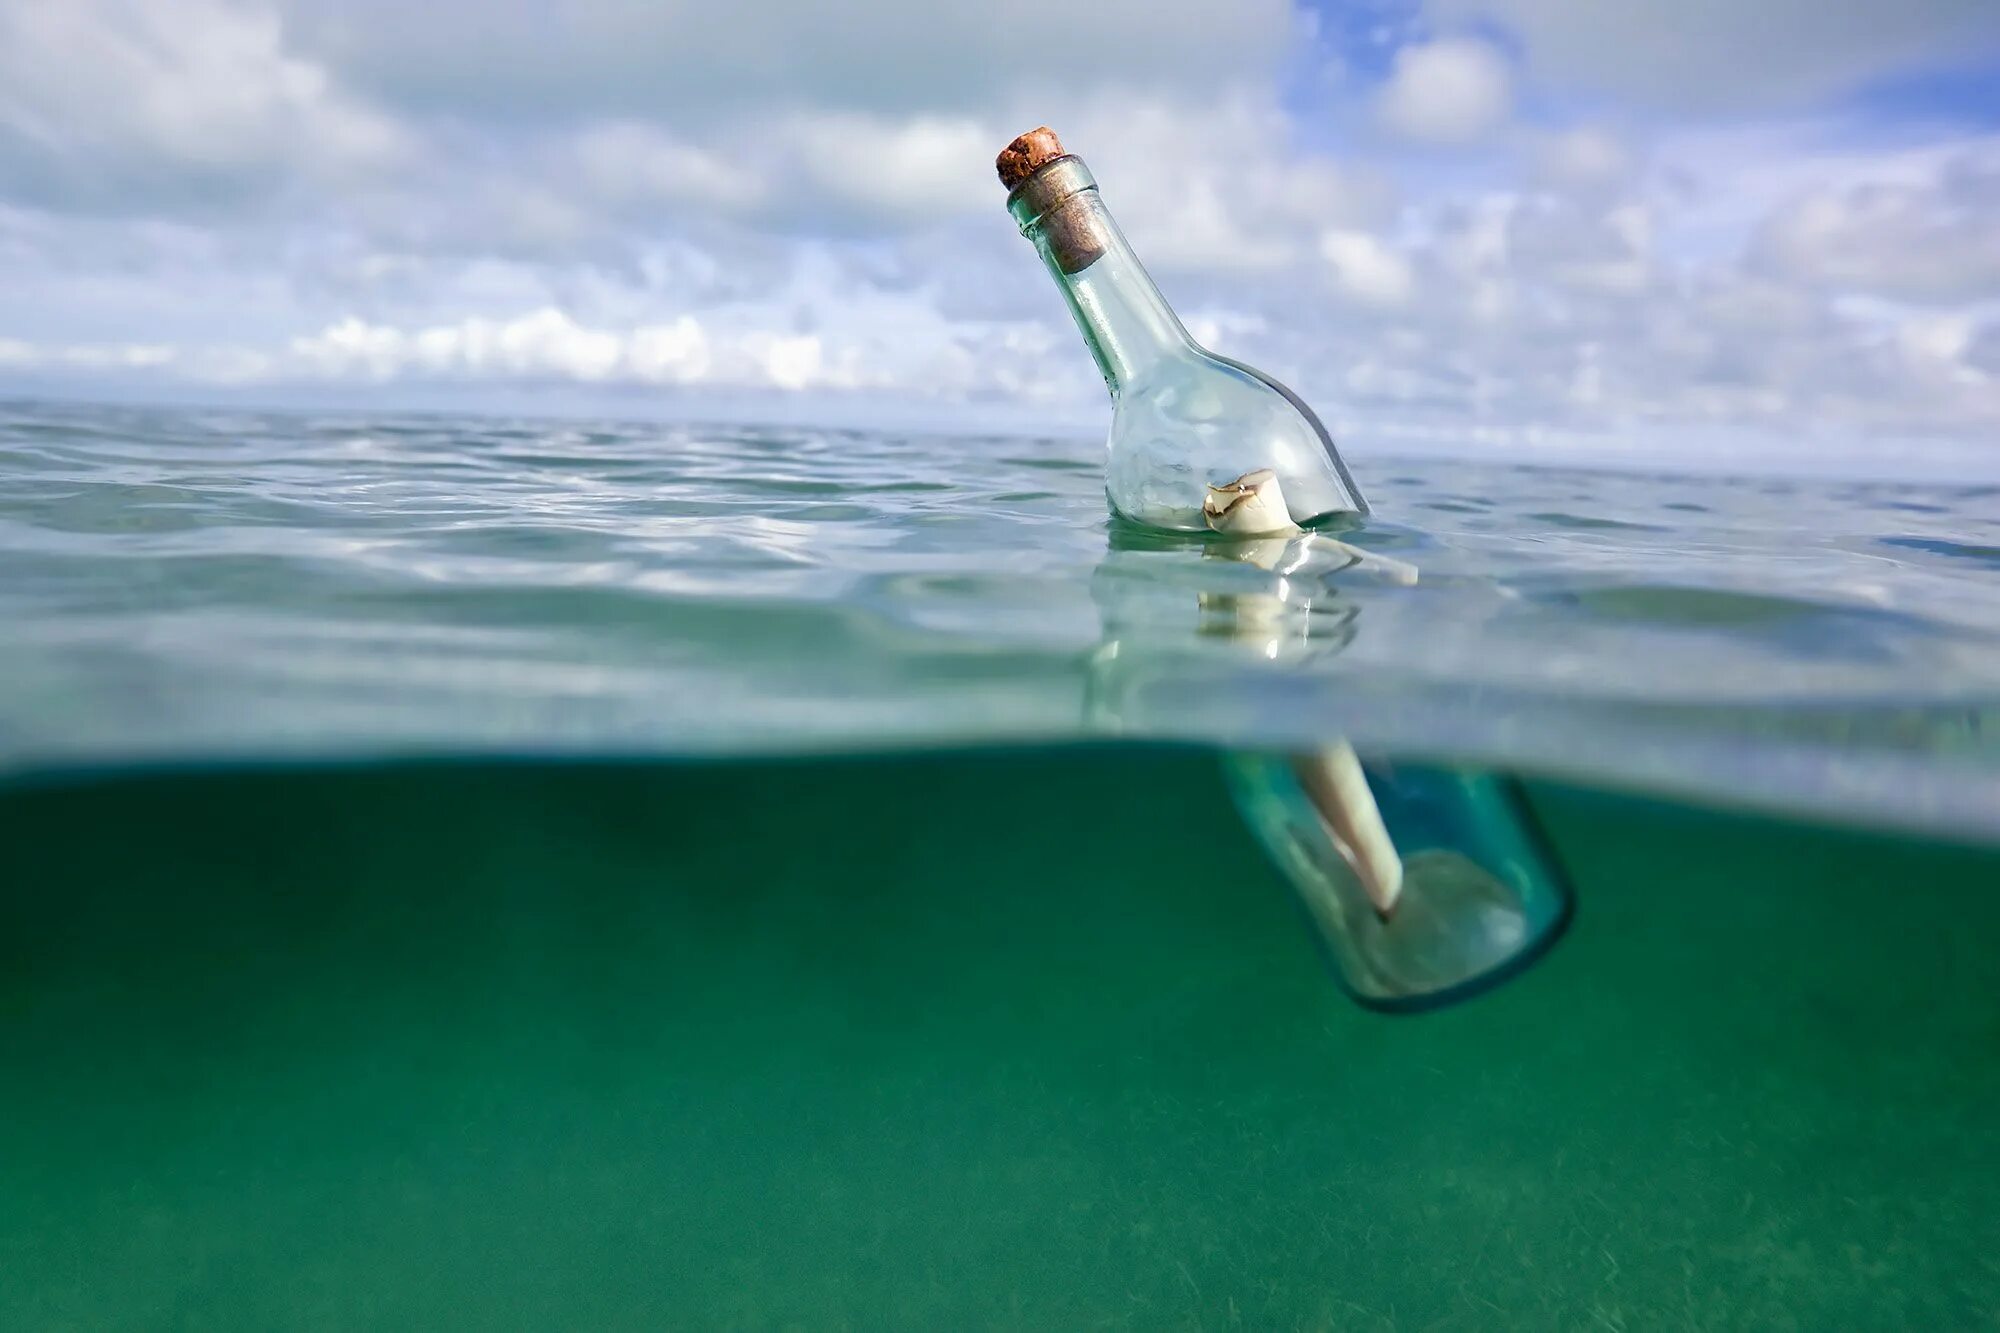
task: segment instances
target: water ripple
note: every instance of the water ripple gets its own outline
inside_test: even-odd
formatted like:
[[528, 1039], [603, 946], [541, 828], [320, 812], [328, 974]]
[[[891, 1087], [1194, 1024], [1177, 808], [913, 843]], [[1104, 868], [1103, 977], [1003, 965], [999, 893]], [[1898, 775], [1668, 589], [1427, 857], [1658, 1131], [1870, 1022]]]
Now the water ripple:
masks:
[[1902, 763], [1872, 799], [1913, 807], [1952, 783], [2000, 794], [1993, 721], [2000, 698], [2000, 524], [1989, 488], [1699, 479], [1352, 457], [1379, 513], [1364, 531], [1233, 549], [1136, 532], [1104, 519], [1099, 443], [844, 431], [15, 405], [0, 415], [0, 765], [158, 755], [401, 747], [786, 748], [1113, 734], [1245, 743], [1308, 743], [1332, 736], [1808, 804]]

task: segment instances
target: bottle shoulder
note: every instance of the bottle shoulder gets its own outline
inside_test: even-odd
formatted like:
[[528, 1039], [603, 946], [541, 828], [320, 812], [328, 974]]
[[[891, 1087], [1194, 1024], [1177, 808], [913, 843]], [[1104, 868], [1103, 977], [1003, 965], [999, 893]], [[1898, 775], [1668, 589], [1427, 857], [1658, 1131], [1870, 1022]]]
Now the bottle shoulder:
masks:
[[1200, 351], [1185, 358], [1178, 357], [1154, 365], [1146, 374], [1114, 392], [1114, 417], [1147, 421], [1163, 427], [1199, 432], [1220, 431], [1240, 433], [1249, 428], [1318, 436], [1293, 403], [1262, 379], [1241, 367]]

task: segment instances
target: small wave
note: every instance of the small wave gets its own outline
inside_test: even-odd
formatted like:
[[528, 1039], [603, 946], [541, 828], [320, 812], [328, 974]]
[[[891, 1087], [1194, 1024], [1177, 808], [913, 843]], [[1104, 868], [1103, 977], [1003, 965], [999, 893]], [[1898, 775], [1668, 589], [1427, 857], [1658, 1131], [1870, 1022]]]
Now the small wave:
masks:
[[1666, 531], [1656, 524], [1598, 516], [1573, 514], [1561, 511], [1545, 511], [1526, 514], [1525, 518], [1557, 527], [1582, 531]]
[[1993, 568], [2000, 568], [2000, 547], [1969, 544], [1942, 539], [1903, 536], [1881, 538], [1879, 544], [1895, 548], [1916, 550], [1971, 562]]

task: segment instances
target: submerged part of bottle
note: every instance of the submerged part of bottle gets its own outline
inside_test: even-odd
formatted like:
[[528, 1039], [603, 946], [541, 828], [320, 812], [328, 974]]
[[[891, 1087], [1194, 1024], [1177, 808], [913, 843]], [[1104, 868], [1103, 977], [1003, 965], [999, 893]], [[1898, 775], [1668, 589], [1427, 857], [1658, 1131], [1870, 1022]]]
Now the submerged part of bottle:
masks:
[[[1518, 784], [1498, 773], [1362, 761], [1352, 742], [1323, 732], [1318, 742], [1281, 752], [1236, 752], [1224, 756], [1236, 810], [1297, 894], [1348, 992], [1368, 1006], [1388, 1010], [1424, 1009], [1474, 994], [1522, 970], [1558, 938], [1572, 900], [1557, 863], [1544, 845]], [[1301, 666], [1341, 651], [1354, 637], [1362, 603], [1344, 590], [1378, 583], [1409, 587], [1421, 578], [1415, 567], [1315, 532], [1212, 538], [1192, 560], [1185, 541], [1120, 526], [1090, 583], [1105, 637], [1088, 666], [1083, 704], [1092, 729], [1108, 734], [1157, 735], [1194, 724], [1223, 736], [1256, 733], [1280, 722], [1288, 694], [1307, 685]], [[1263, 496], [1261, 478], [1243, 478], [1242, 493]]]
[[1337, 515], [1368, 512], [1325, 427], [1295, 394], [1263, 373], [1197, 346], [1136, 258], [1099, 196], [1094, 179], [1080, 160], [1065, 153], [1055, 135], [1044, 127], [1017, 139], [999, 156], [1000, 179], [1009, 187], [1008, 208], [1055, 278], [1115, 401], [1105, 484], [1110, 505], [1122, 517], [1157, 528], [1199, 531], [1211, 526], [1203, 508], [1211, 487], [1224, 488], [1261, 469], [1273, 473], [1291, 521], [1302, 526]]
[[1342, 742], [1320, 752], [1297, 755], [1250, 753], [1231, 755], [1225, 763], [1240, 811], [1299, 894], [1351, 994], [1370, 1007], [1395, 1010], [1428, 1008], [1482, 991], [1533, 963], [1561, 935], [1573, 901], [1559, 868], [1544, 845], [1515, 782], [1500, 774], [1414, 766], [1362, 766]]

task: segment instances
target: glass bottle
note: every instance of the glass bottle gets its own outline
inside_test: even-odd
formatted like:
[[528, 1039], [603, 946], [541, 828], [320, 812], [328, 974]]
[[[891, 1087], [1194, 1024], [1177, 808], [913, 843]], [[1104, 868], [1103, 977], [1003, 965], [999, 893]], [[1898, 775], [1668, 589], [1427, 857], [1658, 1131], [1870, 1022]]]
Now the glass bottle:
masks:
[[1247, 476], [1269, 469], [1289, 524], [1304, 526], [1342, 514], [1366, 515], [1367, 509], [1322, 423], [1296, 395], [1260, 371], [1204, 350], [1193, 341], [1141, 265], [1103, 203], [1089, 170], [1045, 126], [1013, 141], [997, 161], [1011, 214], [1053, 275], [1103, 375], [1114, 402], [1106, 476], [1107, 498], [1115, 514], [1150, 527], [1192, 531], [1208, 529]]

